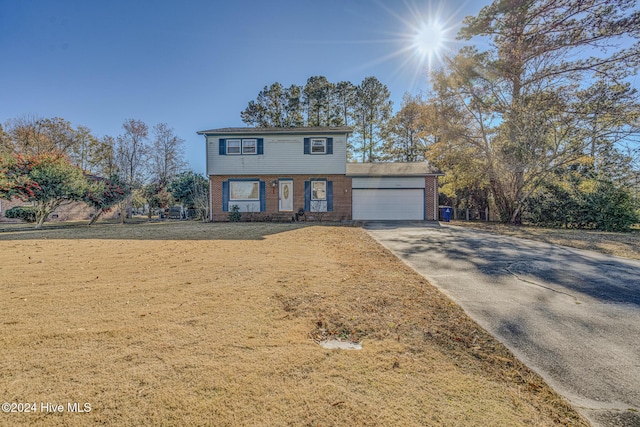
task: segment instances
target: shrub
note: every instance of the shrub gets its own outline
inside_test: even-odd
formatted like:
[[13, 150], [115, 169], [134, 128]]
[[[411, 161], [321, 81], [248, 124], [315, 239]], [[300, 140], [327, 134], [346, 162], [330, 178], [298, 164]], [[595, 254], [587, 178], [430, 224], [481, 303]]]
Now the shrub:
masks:
[[639, 220], [634, 202], [630, 193], [626, 188], [616, 187], [613, 183], [605, 181], [601, 181], [594, 192], [590, 194], [587, 199], [591, 221], [597, 229], [605, 231], [629, 231], [631, 226], [638, 222]]
[[635, 204], [629, 190], [606, 180], [583, 180], [580, 185], [545, 184], [534, 196], [529, 199], [525, 208], [523, 217], [529, 222], [543, 226], [588, 229], [595, 229], [605, 231], [628, 231], [639, 219]]
[[231, 205], [230, 210], [228, 215], [229, 221], [234, 222], [239, 222], [241, 219], [242, 215], [240, 211], [240, 209], [238, 205]]
[[5, 217], [10, 218], [20, 219], [26, 222], [33, 223], [36, 221], [36, 211], [35, 207], [31, 206], [17, 206], [7, 210], [5, 213]]

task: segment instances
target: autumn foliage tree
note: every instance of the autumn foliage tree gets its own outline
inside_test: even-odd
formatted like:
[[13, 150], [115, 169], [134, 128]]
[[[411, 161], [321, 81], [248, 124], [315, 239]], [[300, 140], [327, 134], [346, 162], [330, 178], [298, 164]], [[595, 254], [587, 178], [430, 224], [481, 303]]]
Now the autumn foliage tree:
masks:
[[[506, 222], [519, 223], [527, 200], [557, 171], [596, 153], [602, 144], [616, 143], [628, 137], [638, 119], [638, 95], [628, 82], [640, 63], [640, 15], [635, 0], [496, 0], [474, 17], [467, 18], [460, 37], [470, 40], [484, 39], [488, 48], [483, 51], [473, 47], [464, 48], [433, 76], [435, 96], [432, 101], [442, 112], [438, 125], [442, 136], [435, 151], [452, 156], [472, 156], [480, 161], [501, 219]], [[461, 168], [450, 171], [457, 174]]]
[[117, 204], [126, 198], [127, 194], [120, 182], [118, 177], [115, 175], [108, 179], [103, 179], [92, 176], [88, 177], [89, 182], [85, 193], [82, 200], [94, 209], [94, 213], [88, 225], [93, 225], [99, 219], [101, 215], [108, 212]]
[[9, 135], [5, 132], [2, 126], [2, 124], [0, 124], [0, 155], [9, 153], [12, 151], [12, 147], [11, 142]]
[[424, 161], [426, 148], [425, 143], [433, 136], [426, 132], [426, 124], [430, 119], [428, 116], [429, 108], [419, 96], [413, 96], [405, 94], [402, 102], [401, 109], [389, 120], [385, 129], [385, 141], [383, 147], [383, 156], [385, 160], [390, 160], [404, 162], [409, 162]]
[[61, 154], [50, 153], [42, 154], [16, 154], [0, 158], [0, 198], [6, 199], [17, 198], [23, 201], [34, 203], [36, 212], [36, 228], [41, 228], [48, 216], [56, 210], [59, 206], [76, 201], [82, 201], [88, 188], [88, 183], [81, 169], [71, 164], [67, 157]]

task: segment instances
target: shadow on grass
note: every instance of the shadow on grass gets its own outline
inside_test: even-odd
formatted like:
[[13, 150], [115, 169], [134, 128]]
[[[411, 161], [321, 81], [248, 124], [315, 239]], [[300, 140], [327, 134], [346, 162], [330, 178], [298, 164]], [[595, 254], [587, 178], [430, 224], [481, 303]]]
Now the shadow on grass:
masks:
[[126, 224], [103, 222], [89, 226], [84, 223], [54, 223], [46, 224], [40, 229], [34, 229], [32, 224], [0, 224], [0, 241], [21, 240], [56, 239], [72, 240], [77, 239], [141, 240], [261, 240], [270, 235], [286, 232], [309, 226], [318, 226], [318, 223], [205, 223], [193, 221], [145, 221], [136, 220]]
[[626, 232], [608, 232], [596, 230], [566, 229], [558, 229], [528, 226], [516, 226], [507, 224], [474, 222], [454, 221], [451, 225], [517, 237], [525, 238], [552, 244], [558, 244], [581, 249], [591, 250], [605, 254], [628, 257], [634, 259], [640, 259], [640, 231], [636, 228]]

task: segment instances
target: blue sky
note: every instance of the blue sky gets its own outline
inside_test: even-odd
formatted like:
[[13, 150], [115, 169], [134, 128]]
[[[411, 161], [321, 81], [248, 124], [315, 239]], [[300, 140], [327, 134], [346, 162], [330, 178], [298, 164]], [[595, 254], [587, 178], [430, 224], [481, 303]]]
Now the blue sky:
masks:
[[389, 87], [396, 110], [405, 92], [414, 93], [427, 89], [427, 68], [429, 64], [412, 45], [420, 26], [435, 20], [449, 32], [445, 47], [455, 48], [454, 34], [465, 16], [476, 14], [489, 1], [369, 0], [238, 0], [234, 1], [88, 0], [0, 0], [0, 123], [28, 114], [44, 117], [61, 117], [76, 125], [88, 126], [97, 137], [122, 134], [122, 122], [128, 118], [143, 119], [150, 127], [160, 122], [167, 122], [185, 142], [185, 157], [194, 171], [205, 173], [204, 138], [195, 134], [198, 130], [243, 125], [239, 114], [264, 86], [276, 82], [303, 85], [310, 76], [323, 75], [333, 82], [347, 80], [358, 85], [366, 76], [374, 76]]

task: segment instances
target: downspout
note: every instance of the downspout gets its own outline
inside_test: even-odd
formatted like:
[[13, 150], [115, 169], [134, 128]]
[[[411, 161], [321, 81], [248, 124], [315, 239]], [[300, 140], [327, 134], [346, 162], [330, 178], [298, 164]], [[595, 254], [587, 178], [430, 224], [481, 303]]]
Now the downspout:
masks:
[[213, 221], [213, 183], [210, 176], [209, 177], [209, 218], [212, 223]]
[[209, 158], [210, 152], [209, 154], [210, 146], [208, 137], [205, 133], [206, 153], [206, 174], [208, 179], [209, 185], [209, 220], [213, 223], [213, 185], [210, 174], [209, 169]]
[[434, 176], [434, 191], [433, 216], [433, 220], [437, 221], [438, 219], [438, 175]]

